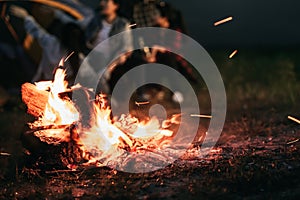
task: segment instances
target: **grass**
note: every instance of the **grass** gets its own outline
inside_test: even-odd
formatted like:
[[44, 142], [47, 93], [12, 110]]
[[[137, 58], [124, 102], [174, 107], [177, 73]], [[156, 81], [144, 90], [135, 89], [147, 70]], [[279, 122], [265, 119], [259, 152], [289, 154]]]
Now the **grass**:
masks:
[[230, 51], [211, 51], [210, 53], [217, 65], [220, 71], [224, 81], [226, 89], [229, 106], [238, 104], [242, 105], [241, 102], [249, 102], [253, 101], [257, 104], [261, 104], [262, 106], [280, 104], [296, 105], [300, 97], [300, 75], [298, 71], [300, 67], [300, 58], [296, 56], [299, 55], [299, 50], [286, 50], [282, 49], [276, 50], [259, 50], [251, 49], [253, 50], [241, 49], [237, 55], [231, 59], [228, 58]]

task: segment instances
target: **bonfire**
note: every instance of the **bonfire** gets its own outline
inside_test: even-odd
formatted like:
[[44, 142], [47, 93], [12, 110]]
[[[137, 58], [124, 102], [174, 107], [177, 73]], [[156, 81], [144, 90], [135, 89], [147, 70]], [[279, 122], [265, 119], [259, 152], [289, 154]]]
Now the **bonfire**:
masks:
[[[74, 86], [70, 87], [65, 79], [66, 73], [64, 69], [58, 68], [55, 73], [53, 81], [42, 81], [34, 84], [26, 83], [22, 86], [22, 98], [28, 108], [28, 113], [36, 117], [35, 121], [29, 124], [30, 132], [44, 142], [50, 145], [59, 145], [62, 143], [74, 143], [79, 149], [81, 161], [76, 164], [85, 165], [89, 165], [93, 164], [100, 165], [113, 165], [114, 167], [126, 164], [134, 159], [139, 155], [143, 155], [147, 152], [151, 152], [155, 155], [152, 159], [164, 160], [168, 157], [154, 152], [170, 147], [170, 142], [176, 134], [176, 127], [180, 122], [181, 115], [177, 114], [170, 118], [161, 122], [157, 117], [151, 117], [141, 120], [128, 113], [112, 118], [111, 113], [111, 109], [108, 102], [107, 95], [103, 94], [98, 94], [92, 98], [90, 89], [85, 88], [78, 84]], [[83, 122], [82, 112], [70, 97], [70, 94], [75, 90], [80, 90], [85, 93], [89, 108], [90, 117], [87, 123]]]

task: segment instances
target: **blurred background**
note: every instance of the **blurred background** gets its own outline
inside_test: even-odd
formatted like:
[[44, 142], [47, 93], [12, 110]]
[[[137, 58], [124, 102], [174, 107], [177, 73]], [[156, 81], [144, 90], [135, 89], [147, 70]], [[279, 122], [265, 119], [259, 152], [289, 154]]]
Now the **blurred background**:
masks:
[[[267, 0], [263, 1], [255, 0], [240, 1], [236, 0], [221, 1], [217, 0], [192, 0], [188, 1], [174, 0], [166, 0], [175, 10], [181, 13], [182, 19], [181, 26], [184, 26], [184, 32], [200, 43], [212, 57], [219, 68], [225, 83], [228, 97], [228, 105], [242, 110], [252, 106], [270, 107], [274, 106], [285, 107], [296, 106], [299, 99], [300, 73], [300, 39], [299, 14], [300, 2], [295, 0], [282, 1], [278, 0]], [[14, 4], [24, 8], [35, 17], [41, 15], [39, 10], [40, 5], [61, 10], [75, 20], [77, 15], [59, 6], [48, 5], [41, 0], [38, 4], [34, 1], [0, 1], [1, 15], [0, 27], [1, 35], [0, 40], [1, 92], [1, 105], [5, 105], [11, 95], [19, 93], [21, 84], [32, 79], [41, 57], [41, 52], [36, 41], [31, 41], [27, 36], [24, 29], [23, 21], [11, 15], [9, 11], [9, 6]], [[61, 0], [56, 2], [64, 4], [86, 17], [93, 11], [99, 9], [99, 0], [83, 0], [79, 1], [87, 8], [79, 6], [78, 1]], [[134, 23], [134, 6], [142, 2], [147, 3], [153, 1], [129, 0], [120, 0], [120, 6], [119, 15], [126, 18], [130, 23]], [[38, 20], [41, 25], [46, 27], [51, 17], [51, 13], [46, 17], [42, 17]], [[232, 16], [232, 20], [217, 26], [214, 23]], [[229, 58], [236, 49], [236, 55]]]
[[[215, 0], [201, 0], [199, 1], [193, 0], [186, 2], [179, 0], [165, 0], [182, 12], [183, 17], [186, 23], [189, 35], [199, 42], [202, 45], [208, 48], [213, 47], [224, 47], [228, 48], [243, 47], [277, 47], [282, 46], [295, 47], [299, 47], [300, 41], [299, 35], [300, 35], [299, 18], [298, 11], [300, 7], [300, 2], [296, 0], [288, 0], [284, 2], [280, 0], [269, 0], [263, 1], [255, 0], [249, 1], [229, 0], [225, 1]], [[216, 28], [213, 23], [229, 16], [233, 16], [233, 21]], [[93, 8], [97, 7], [98, 0], [82, 0], [81, 2]], [[139, 2], [134, 0], [124, 1], [124, 5], [133, 2]]]

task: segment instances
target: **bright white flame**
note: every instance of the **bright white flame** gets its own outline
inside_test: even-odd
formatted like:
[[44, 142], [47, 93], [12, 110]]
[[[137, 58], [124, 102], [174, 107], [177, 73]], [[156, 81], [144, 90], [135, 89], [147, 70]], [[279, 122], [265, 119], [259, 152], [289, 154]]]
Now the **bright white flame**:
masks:
[[[162, 143], [166, 143], [173, 135], [173, 131], [169, 130], [172, 124], [179, 124], [180, 120], [178, 119], [180, 115], [176, 115], [172, 118], [163, 122], [161, 127], [159, 120], [155, 117], [141, 122], [136, 118], [130, 115], [123, 114], [121, 117], [114, 121], [111, 120], [111, 109], [107, 106], [106, 95], [100, 94], [92, 105], [93, 115], [89, 128], [82, 128], [75, 131], [79, 137], [73, 138], [85, 154], [89, 153], [94, 156], [89, 158], [91, 160], [106, 158], [115, 158], [122, 154], [128, 148], [132, 151], [138, 151], [139, 148], [144, 149], [150, 147], [155, 147], [159, 148]], [[77, 85], [76, 87], [68, 88], [68, 84], [65, 80], [66, 74], [63, 69], [57, 68], [53, 82], [49, 81], [36, 83], [37, 89], [49, 91], [48, 102], [44, 111], [44, 115], [31, 125], [32, 128], [50, 125], [54, 127], [46, 130], [36, 131], [35, 135], [41, 138], [55, 138], [56, 142], [69, 141], [70, 137], [70, 129], [57, 127], [60, 125], [70, 126], [75, 123], [80, 124], [80, 114], [73, 103], [68, 97], [66, 93], [76, 89], [87, 89]], [[52, 140], [45, 140], [50, 144]], [[167, 140], [163, 141], [164, 137]]]

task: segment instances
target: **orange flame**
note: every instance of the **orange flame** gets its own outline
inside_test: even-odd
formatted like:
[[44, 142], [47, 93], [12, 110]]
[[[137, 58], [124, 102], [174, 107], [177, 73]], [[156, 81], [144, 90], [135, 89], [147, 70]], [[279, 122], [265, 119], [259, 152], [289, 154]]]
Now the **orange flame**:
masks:
[[31, 128], [42, 126], [53, 125], [54, 129], [39, 131], [35, 133], [38, 137], [53, 138], [59, 141], [68, 141], [69, 137], [68, 131], [63, 129], [56, 129], [54, 128], [60, 125], [70, 125], [78, 121], [80, 116], [72, 101], [67, 97], [61, 98], [60, 94], [68, 90], [68, 84], [65, 80], [66, 75], [63, 69], [58, 68], [56, 71], [53, 82], [49, 81], [45, 81], [36, 83], [37, 88], [41, 90], [49, 90], [48, 102], [45, 107], [44, 113], [35, 123], [31, 124]]
[[[93, 116], [90, 122], [90, 128], [76, 129], [78, 136], [76, 141], [83, 152], [91, 155], [90, 161], [100, 160], [108, 157], [113, 158], [122, 155], [126, 150], [138, 152], [139, 149], [156, 148], [160, 148], [163, 144], [167, 144], [166, 141], [170, 140], [174, 133], [170, 128], [172, 124], [180, 124], [179, 115], [175, 115], [171, 119], [163, 121], [161, 126], [159, 120], [155, 117], [141, 122], [136, 118], [128, 114], [124, 114], [114, 120], [111, 119], [111, 109], [107, 106], [106, 95], [100, 94], [92, 104]], [[56, 144], [62, 142], [68, 142], [70, 139], [70, 126], [76, 123], [80, 128], [80, 114], [71, 100], [66, 95], [64, 98], [62, 94], [71, 91], [75, 88], [77, 89], [81, 87], [79, 84], [72, 88], [68, 88], [68, 84], [65, 80], [66, 74], [64, 70], [59, 68], [56, 71], [53, 81], [45, 81], [36, 83], [36, 87], [41, 90], [49, 91], [49, 98], [43, 116], [30, 125], [32, 129], [42, 126], [54, 126], [50, 129], [36, 131], [35, 134], [43, 141]], [[66, 127], [59, 127], [62, 125], [66, 125]]]

